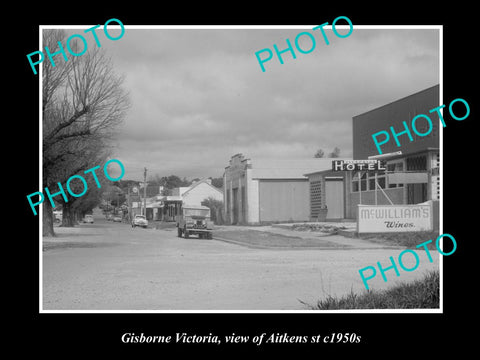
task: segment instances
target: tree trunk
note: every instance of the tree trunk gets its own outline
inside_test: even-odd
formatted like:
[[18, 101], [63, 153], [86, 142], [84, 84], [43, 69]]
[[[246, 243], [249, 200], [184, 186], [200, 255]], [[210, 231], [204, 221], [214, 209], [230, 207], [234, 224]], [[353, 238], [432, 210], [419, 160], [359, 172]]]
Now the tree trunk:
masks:
[[68, 203], [64, 203], [63, 205], [62, 216], [62, 227], [73, 227], [75, 226], [74, 213], [71, 207]]
[[42, 221], [43, 225], [43, 237], [54, 237], [55, 235], [53, 224], [54, 224], [54, 219], [52, 205], [51, 207], [50, 201], [44, 201], [42, 207], [43, 205], [43, 217]]

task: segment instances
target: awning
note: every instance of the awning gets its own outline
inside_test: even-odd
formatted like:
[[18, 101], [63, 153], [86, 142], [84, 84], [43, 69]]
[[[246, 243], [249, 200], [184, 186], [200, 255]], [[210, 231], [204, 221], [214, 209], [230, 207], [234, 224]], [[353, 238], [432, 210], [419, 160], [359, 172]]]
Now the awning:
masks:
[[162, 202], [175, 201], [183, 201], [183, 197], [181, 196], [161, 196], [163, 197], [158, 197], [157, 200], [161, 200]]
[[146, 204], [146, 208], [161, 208], [165, 206], [160, 202], [153, 202], [155, 203]]

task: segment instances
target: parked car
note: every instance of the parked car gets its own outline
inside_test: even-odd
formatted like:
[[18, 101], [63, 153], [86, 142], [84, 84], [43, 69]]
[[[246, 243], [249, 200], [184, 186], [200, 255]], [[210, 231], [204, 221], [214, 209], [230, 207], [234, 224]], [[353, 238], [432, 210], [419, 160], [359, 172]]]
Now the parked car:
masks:
[[205, 206], [183, 206], [181, 214], [176, 216], [177, 235], [182, 238], [182, 234], [186, 240], [190, 235], [195, 234], [201, 239], [212, 239], [213, 223], [210, 219], [210, 209]]
[[62, 221], [62, 211], [55, 211], [53, 212], [54, 216], [54, 221], [57, 223], [61, 223]]
[[85, 215], [84, 219], [83, 220], [84, 223], [94, 223], [93, 215]]
[[118, 215], [114, 215], [112, 220], [114, 221], [112, 222], [122, 222], [122, 218]]
[[132, 222], [132, 227], [140, 226], [144, 228], [147, 228], [148, 224], [148, 221], [144, 215], [135, 215], [135, 216]]

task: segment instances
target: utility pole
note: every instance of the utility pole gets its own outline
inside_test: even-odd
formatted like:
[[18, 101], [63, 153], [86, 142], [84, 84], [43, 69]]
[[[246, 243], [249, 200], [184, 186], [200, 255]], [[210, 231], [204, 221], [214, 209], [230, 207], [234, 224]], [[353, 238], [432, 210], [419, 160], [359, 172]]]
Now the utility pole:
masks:
[[130, 185], [128, 185], [128, 219], [131, 224], [132, 221], [132, 207], [131, 200]]
[[146, 179], [147, 173], [147, 169], [148, 168], [144, 167], [144, 210], [143, 214], [146, 218], [146, 190], [147, 184]]

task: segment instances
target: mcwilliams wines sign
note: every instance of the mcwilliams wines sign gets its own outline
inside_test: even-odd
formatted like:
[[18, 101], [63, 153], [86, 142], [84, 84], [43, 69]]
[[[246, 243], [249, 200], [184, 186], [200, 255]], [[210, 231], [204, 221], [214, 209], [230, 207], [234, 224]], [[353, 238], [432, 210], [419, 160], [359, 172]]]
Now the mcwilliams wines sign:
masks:
[[358, 205], [357, 232], [362, 233], [391, 232], [433, 231], [433, 221], [432, 202], [429, 201], [425, 203], [413, 205]]

